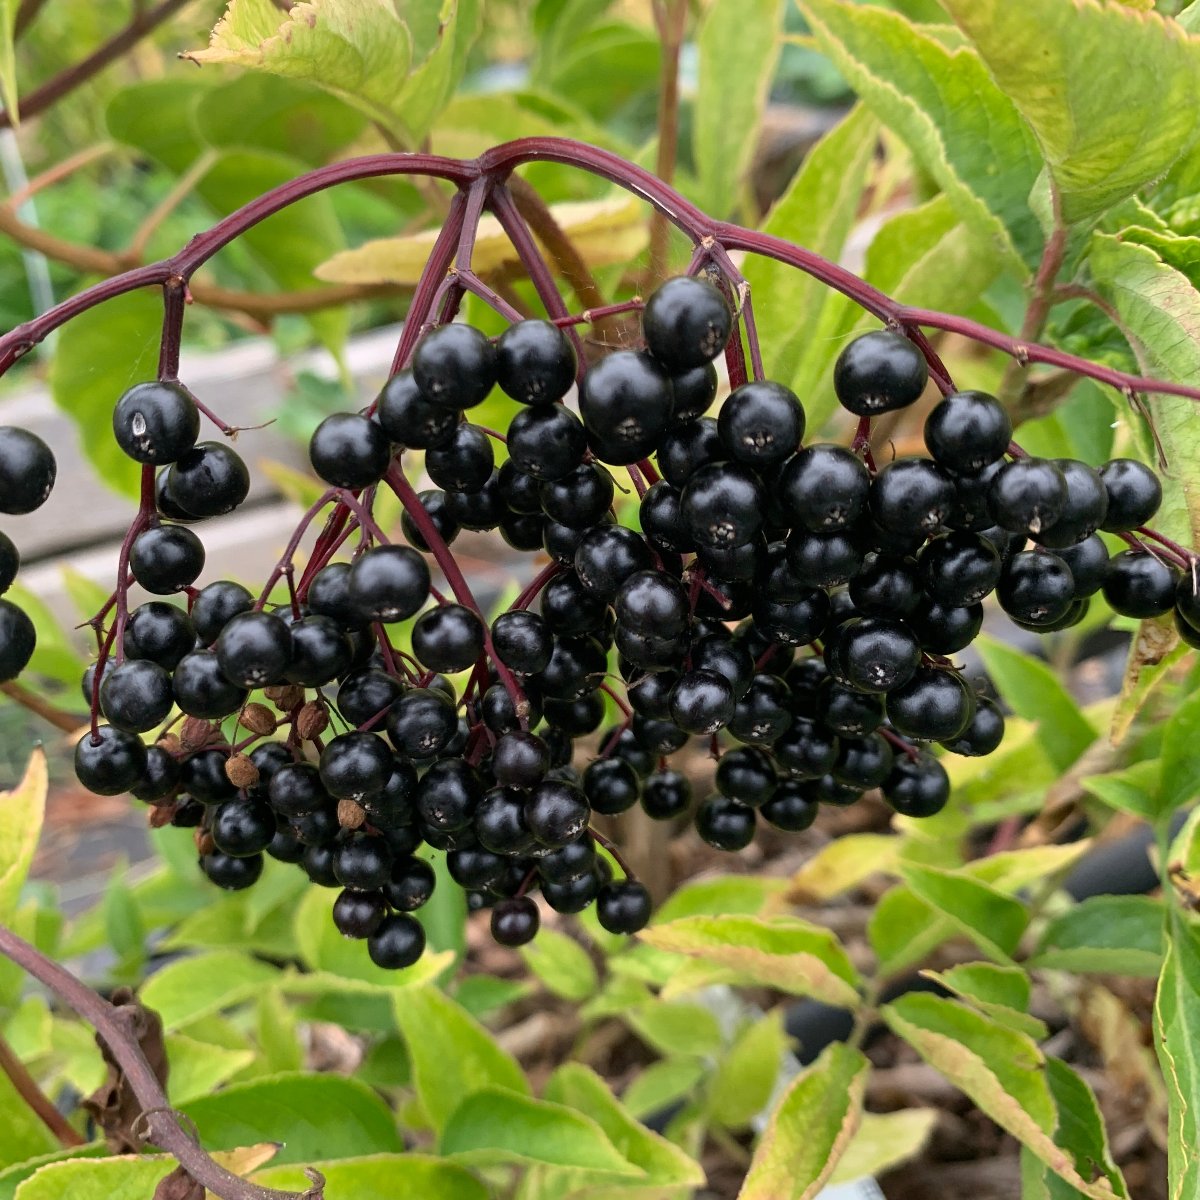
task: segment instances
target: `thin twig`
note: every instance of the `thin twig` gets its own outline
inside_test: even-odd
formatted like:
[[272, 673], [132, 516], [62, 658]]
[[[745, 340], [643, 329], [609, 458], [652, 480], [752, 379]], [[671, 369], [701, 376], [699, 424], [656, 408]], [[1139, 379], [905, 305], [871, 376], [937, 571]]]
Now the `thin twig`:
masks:
[[72, 1127], [40, 1088], [7, 1041], [0, 1034], [0, 1068], [29, 1108], [46, 1126], [64, 1147], [73, 1147], [86, 1144], [87, 1140]]
[[11, 681], [0, 684], [0, 691], [16, 703], [33, 712], [65, 733], [74, 733], [86, 723], [87, 717], [74, 715], [53, 705], [41, 697], [15, 681]]

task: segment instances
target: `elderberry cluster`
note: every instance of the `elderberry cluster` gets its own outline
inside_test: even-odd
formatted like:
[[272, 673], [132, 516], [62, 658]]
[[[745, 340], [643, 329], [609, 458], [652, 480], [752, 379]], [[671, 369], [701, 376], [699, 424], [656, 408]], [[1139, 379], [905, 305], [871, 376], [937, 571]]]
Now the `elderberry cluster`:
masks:
[[[83, 692], [99, 723], [76, 746], [78, 778], [101, 795], [129, 791], [151, 805], [155, 822], [195, 827], [202, 870], [222, 888], [253, 885], [268, 853], [338, 892], [332, 919], [383, 967], [405, 967], [421, 956], [425, 933], [412, 914], [430, 899], [437, 877], [419, 848], [443, 850], [450, 876], [491, 913], [492, 934], [507, 946], [526, 943], [538, 930], [537, 892], [554, 911], [574, 914], [595, 901], [604, 928], [630, 934], [649, 920], [650, 896], [634, 878], [617, 879], [593, 820], [640, 807], [656, 821], [689, 816], [701, 838], [722, 851], [747, 847], [760, 821], [787, 832], [807, 829], [823, 805], [847, 806], [873, 788], [901, 815], [932, 816], [947, 802], [949, 777], [929, 747], [982, 756], [1001, 744], [1004, 716], [952, 661], [978, 634], [989, 594], [1023, 628], [1057, 631], [1081, 620], [1095, 592], [1128, 617], [1174, 616], [1182, 639], [1200, 645], [1198, 580], [1134, 536], [1162, 501], [1156, 476], [1135, 460], [1115, 459], [1097, 470], [1077, 461], [1029, 458], [1015, 448], [1006, 409], [984, 392], [955, 392], [932, 407], [923, 427], [929, 457], [900, 457], [877, 469], [862, 433], [851, 447], [804, 440], [805, 409], [789, 387], [764, 379], [740, 384], [709, 417], [734, 319], [723, 290], [699, 277], [676, 277], [644, 305], [641, 348], [618, 349], [582, 371], [570, 340], [553, 321], [519, 320], [494, 340], [464, 323], [431, 329], [367, 411], [329, 416], [310, 440], [311, 465], [330, 487], [328, 520], [298, 579], [288, 558], [260, 596], [227, 579], [194, 589], [205, 554], [192, 522], [232, 511], [248, 493], [249, 472], [223, 442], [199, 442], [199, 409], [178, 382], [141, 383], [119, 399], [112, 427], [121, 448], [155, 475], [155, 511], [141, 517], [127, 554], [131, 578], [155, 595], [185, 594], [186, 607], [157, 600], [117, 612]], [[860, 421], [916, 403], [929, 381], [925, 357], [903, 334], [878, 330], [851, 341], [834, 366], [836, 397]], [[461, 530], [497, 531], [510, 547], [550, 559], [509, 610], [486, 623], [447, 549]], [[19, 430], [0, 430], [0, 509], [27, 512], [50, 490], [54, 459]], [[0, 600], [0, 679], [14, 678], [33, 651], [32, 625]], [[696, 737], [716, 756], [715, 790], [695, 805], [689, 780], [667, 760]], [[520, 405], [503, 435], [508, 456], [497, 469], [492, 432], [468, 416], [497, 386]], [[381, 488], [403, 502], [402, 538], [391, 542], [370, 515]], [[626, 473], [641, 495], [637, 530], [616, 519], [614, 472]], [[406, 473], [409, 451], [422, 451], [431, 489], [415, 492]], [[0, 540], [0, 591], [12, 581], [17, 558]], [[1111, 556], [1099, 530], [1126, 536], [1133, 548]], [[606, 691], [627, 716], [606, 728]], [[409, 630], [412, 655], [391, 642], [398, 625]], [[591, 738], [587, 761], [576, 763], [576, 743]], [[271, 600], [280, 573], [290, 596]]]

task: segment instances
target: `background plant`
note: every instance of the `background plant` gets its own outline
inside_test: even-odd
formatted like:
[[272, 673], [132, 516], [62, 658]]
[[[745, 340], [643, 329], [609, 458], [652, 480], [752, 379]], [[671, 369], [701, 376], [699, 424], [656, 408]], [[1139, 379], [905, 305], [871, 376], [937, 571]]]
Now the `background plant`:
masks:
[[[826, 0], [802, 5], [810, 33], [782, 34], [782, 6], [711, 5], [701, 13], [660, 7], [658, 33], [586, 7], [537, 5], [530, 89], [480, 98], [453, 88], [481, 14], [455, 10], [440, 111], [418, 117], [373, 95], [374, 80], [318, 66], [316, 80], [237, 72], [214, 84], [172, 65], [163, 82], [118, 88], [106, 113], [110, 135], [135, 150], [174, 205], [144, 245], [174, 249], [194, 227], [302, 168], [375, 143], [474, 152], [511, 135], [565, 130], [638, 157], [670, 175], [672, 129], [684, 147], [676, 183], [716, 216], [760, 216], [747, 171], [769, 78], [790, 51], [825, 54], [861, 101], [809, 156], [762, 221], [765, 229], [837, 258], [859, 218], [876, 218], [863, 273], [900, 302], [978, 319], [1023, 344], [1037, 339], [1132, 372], [1195, 380], [1194, 195], [1196, 48], [1181, 32], [1198, 23], [1190, 8], [1172, 26], [1134, 5], [852, 5]], [[616, 950], [597, 932], [529, 951], [536, 977], [581, 1007], [579, 1021], [623, 1020], [662, 1057], [622, 1098], [632, 1113], [687, 1095], [669, 1133], [688, 1151], [741, 1132], [771, 1096], [785, 1039], [779, 1017], [721, 1026], [689, 993], [717, 980], [853, 1005], [859, 1042], [877, 1015], [1022, 1144], [1027, 1195], [1063, 1195], [1062, 1171], [1081, 1195], [1127, 1194], [1078, 1073], [1037, 1048], [1044, 1028], [1026, 1012], [1029, 972], [1077, 1022], [1102, 1009], [1112, 1056], [1137, 1024], [1112, 977], [1162, 974], [1157, 1016], [1162, 1075], [1135, 1053], [1152, 1126], [1170, 1146], [1172, 1194], [1193, 1190], [1195, 932], [1189, 904], [1193, 828], [1170, 820], [1192, 797], [1193, 663], [1161, 620], [1137, 628], [1121, 696], [1082, 708], [1045, 665], [996, 642], [983, 651], [992, 678], [1020, 718], [998, 764], [957, 766], [955, 805], [931, 825], [840, 838], [790, 881], [734, 878], [688, 888], [659, 913], [646, 945]], [[568, 1160], [528, 1160], [548, 1139], [500, 1148], [500, 1116], [513, 1112], [486, 1089], [523, 1089], [514, 1067], [453, 1005], [486, 1015], [513, 993], [474, 973], [453, 985], [453, 1003], [428, 981], [401, 997], [355, 975], [332, 947], [304, 945], [313, 898], [218, 902], [189, 918], [188, 863], [176, 865], [110, 898], [56, 949], [72, 956], [111, 938], [125, 979], [140, 979], [148, 932], [170, 928], [169, 948], [196, 952], [157, 972], [141, 993], [177, 1036], [171, 1062], [187, 1061], [185, 1039], [249, 1056], [220, 1078], [244, 1083], [301, 1062], [276, 1013], [327, 1014], [368, 1035], [381, 1083], [411, 1128], [436, 1132], [442, 1158], [374, 1166], [349, 1159], [398, 1148], [392, 1116], [372, 1099], [364, 1135], [326, 1175], [356, 1189], [394, 1187], [403, 1170], [432, 1172], [443, 1189], [479, 1187], [457, 1164], [513, 1163], [527, 1195], [628, 1188], [607, 1145], [661, 1186], [692, 1187], [696, 1169], [645, 1133], [633, 1134], [606, 1091], [569, 1065], [542, 1092], [537, 1121], [560, 1121]], [[269, 226], [206, 282], [244, 295], [192, 292], [225, 316], [188, 324], [213, 341], [290, 307], [303, 314], [274, 322], [284, 345], [312, 335], [337, 350], [350, 324], [325, 302], [360, 297], [364, 322], [401, 310], [429, 242], [392, 237], [399, 223], [426, 226], [446, 203], [442, 194], [391, 182], [342, 193]], [[1169, 494], [1163, 533], [1187, 543], [1196, 537], [1192, 401], [1122, 396], [1057, 371], [1022, 370], [950, 338], [938, 346], [957, 383], [997, 390], [1023, 425], [1017, 437], [1030, 450], [1098, 460], [1117, 450], [1165, 460]], [[854, 1049], [832, 1049], [793, 1085], [745, 1186], [771, 1189], [778, 1162], [799, 1196], [826, 1170], [834, 1146], [881, 1160], [917, 1150], [933, 1119], [927, 1112], [857, 1116], [868, 1068]], [[834, 417], [832, 396], [820, 386], [845, 336], [870, 324], [850, 302], [772, 264], [747, 262], [768, 371], [804, 395], [811, 429]], [[99, 308], [56, 345], [50, 379], [91, 445], [117, 390], [152, 367], [125, 352], [110, 364], [95, 347], [154, 345], [159, 302], [132, 298]], [[547, 163], [526, 173], [546, 200], [594, 202], [580, 244], [604, 299], [643, 288], [678, 250], [660, 225], [611, 201], [607, 188]], [[1155, 825], [1164, 895], [1070, 903], [1054, 888], [1083, 847], [1056, 841], [1080, 813], [1096, 831], [1130, 813]], [[46, 1085], [94, 1086], [97, 1063], [75, 1025], [19, 991], [13, 976], [8, 1037]], [[831, 933], [771, 916], [800, 903], [809, 917], [868, 878], [896, 880], [879, 897], [868, 929], [875, 963], [851, 966]], [[983, 956], [942, 967], [942, 981], [965, 1001], [911, 996], [879, 1005], [888, 980], [965, 939]], [[78, 247], [43, 246], [76, 271], [107, 273], [129, 263], [123, 236], [46, 224]], [[470, 1136], [438, 1110], [436, 1075], [448, 1059], [463, 1065]], [[695, 88], [678, 118], [669, 98], [674, 44], [686, 36], [695, 49]], [[175, 970], [188, 997], [199, 978], [234, 981], [200, 1011], [172, 1014], [167, 987]], [[229, 1088], [195, 1118], [214, 1148], [223, 1106], [261, 1112], [262, 1093]], [[33, 898], [14, 920], [52, 949], [55, 911]], [[76, 684], [65, 641], [43, 633], [42, 672]], [[258, 63], [232, 18], [208, 58]], [[1064, 88], [1051, 100], [1025, 71], [1034, 54], [1048, 55]], [[1106, 618], [1101, 611], [1050, 650], [1059, 667]], [[267, 111], [306, 115], [302, 129], [283, 117], [246, 130], [246, 95]], [[422, 1065], [414, 1048], [436, 1028], [455, 1049]], [[329, 1146], [289, 1136], [288, 1156], [307, 1163]], [[232, 1120], [228, 1146], [279, 1136]], [[759, 945], [751, 968], [733, 972], [728, 946]], [[501, 260], [484, 278], [528, 300]], [[91, 139], [96, 103], [79, 103], [78, 144]], [[50, 1146], [36, 1122], [12, 1161]], [[190, 131], [167, 145], [139, 125], [152, 112], [157, 130]], [[302, 287], [301, 299], [263, 301], [268, 287]], [[463, 922], [451, 912], [441, 946], [454, 950]], [[117, 258], [85, 258], [81, 247], [108, 242]], [[617, 67], [628, 85], [588, 91]], [[17, 241], [35, 240], [9, 213], [4, 228]], [[332, 295], [308, 296], [317, 265]], [[351, 1003], [374, 1009], [374, 1024], [349, 1016]], [[248, 1002], [267, 981], [280, 1002]], [[145, 1194], [149, 1174], [138, 1174], [128, 1194]], [[387, 244], [342, 251], [378, 234]], [[311, 990], [333, 975], [326, 1003]], [[401, 42], [387, 25], [371, 38]], [[326, 1075], [303, 1086], [340, 1086]]]

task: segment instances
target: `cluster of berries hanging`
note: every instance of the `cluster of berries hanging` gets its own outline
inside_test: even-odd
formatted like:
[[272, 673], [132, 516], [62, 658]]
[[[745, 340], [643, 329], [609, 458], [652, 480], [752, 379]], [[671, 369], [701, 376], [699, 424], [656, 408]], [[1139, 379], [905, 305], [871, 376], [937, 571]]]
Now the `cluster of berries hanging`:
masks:
[[[259, 596], [227, 579], [196, 590], [205, 550], [189, 523], [232, 511], [248, 494], [249, 472], [227, 444], [199, 442], [199, 410], [178, 382], [142, 383], [120, 398], [112, 425], [121, 448], [156, 473], [155, 510], [128, 544], [129, 577], [154, 595], [185, 595], [186, 605], [154, 600], [126, 612], [121, 594], [101, 657], [83, 683], [97, 723], [77, 745], [77, 776], [98, 794], [131, 793], [154, 806], [158, 822], [195, 827], [203, 872], [225, 889], [253, 885], [267, 853], [339, 892], [332, 917], [382, 967], [406, 967], [421, 955], [425, 934], [411, 914], [430, 898], [436, 878], [420, 847], [444, 850], [450, 876], [491, 912], [494, 937], [510, 946], [529, 941], [539, 926], [535, 890], [554, 911], [574, 913], [595, 901], [604, 928], [629, 934], [649, 919], [649, 894], [632, 878], [617, 879], [591, 820], [640, 806], [655, 820], [690, 815], [701, 838], [724, 851], [747, 847], [760, 820], [785, 831], [805, 830], [823, 805], [846, 806], [876, 787], [896, 811], [916, 818], [939, 812], [949, 796], [947, 773], [927, 747], [983, 756], [1002, 742], [1003, 714], [950, 661], [979, 633], [988, 594], [1023, 628], [1058, 631], [1080, 620], [1097, 590], [1118, 613], [1145, 618], [1174, 612], [1182, 639], [1200, 645], [1196, 576], [1141, 546], [1112, 556], [1097, 533], [1141, 528], [1162, 499], [1155, 474], [1133, 459], [1092, 466], [1020, 454], [1004, 407], [983, 392], [953, 393], [931, 409], [923, 429], [929, 457], [900, 457], [876, 470], [866, 445], [803, 444], [805, 410], [787, 386], [762, 379], [739, 385], [709, 417], [733, 317], [723, 292], [699, 276], [669, 279], [643, 308], [644, 349], [617, 349], [581, 374], [571, 341], [553, 321], [520, 320], [494, 340], [464, 323], [433, 328], [367, 412], [331, 415], [314, 433], [309, 452], [331, 513], [298, 579], [287, 555]], [[925, 358], [904, 335], [878, 330], [848, 343], [835, 365], [834, 386], [842, 406], [864, 419], [913, 404], [928, 383]], [[460, 530], [498, 531], [511, 548], [551, 559], [507, 612], [486, 623], [448, 548]], [[0, 429], [0, 511], [30, 512], [53, 485], [54, 458], [30, 433]], [[33, 626], [14, 604], [0, 600], [0, 680], [15, 678], [33, 651]], [[507, 460], [495, 468], [493, 438], [466, 415], [497, 386], [522, 406], [506, 429]], [[666, 760], [698, 736], [719, 756], [713, 793], [694, 805], [689, 780]], [[625, 469], [640, 493], [640, 531], [615, 519], [613, 468]], [[389, 488], [403, 503], [402, 540], [391, 541], [373, 520], [376, 489]], [[420, 450], [433, 488], [417, 493], [402, 467], [402, 450]], [[16, 576], [17, 551], [0, 536], [0, 592]], [[411, 621], [411, 656], [393, 647], [388, 629]], [[606, 691], [627, 719], [604, 730]], [[588, 762], [575, 762], [575, 743], [599, 734]], [[190, 719], [147, 745], [174, 712]], [[430, 557], [455, 598], [435, 587]], [[578, 381], [578, 413], [564, 401]]]

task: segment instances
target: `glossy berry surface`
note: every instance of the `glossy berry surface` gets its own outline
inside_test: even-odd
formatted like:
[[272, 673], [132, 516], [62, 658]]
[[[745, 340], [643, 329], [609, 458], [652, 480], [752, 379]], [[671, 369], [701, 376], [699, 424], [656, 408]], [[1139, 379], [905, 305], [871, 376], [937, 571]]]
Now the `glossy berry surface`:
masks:
[[725, 347], [732, 329], [732, 315], [725, 297], [713, 284], [697, 277], [682, 276], [670, 279], [659, 286], [647, 301], [642, 318], [643, 330], [649, 352], [673, 374], [701, 367], [716, 357]]
[[32, 512], [39, 508], [49, 496], [57, 477], [57, 462], [49, 446], [37, 435], [27, 430], [12, 426], [0, 426], [0, 512], [20, 515]]
[[139, 463], [159, 465], [173, 463], [185, 455], [195, 444], [200, 431], [199, 411], [190, 393], [177, 382], [149, 382], [136, 385], [125, 392], [117, 402], [112, 419], [114, 438], [124, 453]]
[[881, 329], [856, 338], [843, 349], [835, 363], [833, 380], [838, 399], [845, 408], [859, 416], [872, 416], [908, 406], [918, 399], [928, 379], [928, 369], [922, 354], [912, 342], [901, 334]]
[[348, 413], [336, 413], [324, 419], [314, 432], [309, 445], [309, 457], [316, 474], [326, 482], [335, 486], [356, 489], [367, 487], [381, 479], [390, 461], [391, 449], [388, 437], [380, 425], [364, 416]]

